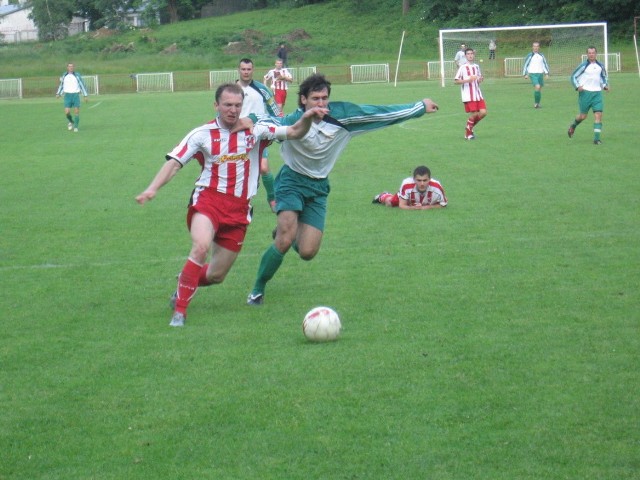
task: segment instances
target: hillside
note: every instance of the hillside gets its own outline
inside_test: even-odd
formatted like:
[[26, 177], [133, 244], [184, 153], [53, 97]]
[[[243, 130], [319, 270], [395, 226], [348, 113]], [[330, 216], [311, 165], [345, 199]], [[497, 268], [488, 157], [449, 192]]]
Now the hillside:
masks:
[[429, 52], [432, 57], [437, 51], [437, 27], [426, 28], [423, 24], [413, 25], [410, 19], [402, 17], [401, 9], [385, 12], [377, 11], [356, 15], [339, 2], [291, 9], [268, 9], [191, 21], [148, 29], [134, 30], [122, 33], [99, 31], [72, 37], [60, 42], [41, 44], [6, 45], [0, 48], [4, 77], [25, 77], [58, 74], [62, 66], [70, 60], [82, 66], [82, 71], [99, 71], [103, 73], [125, 73], [134, 70], [201, 70], [236, 67], [239, 56], [251, 56], [257, 64], [271, 65], [279, 41], [286, 41], [290, 50], [289, 57], [293, 63], [346, 64], [354, 62], [391, 61], [397, 56], [402, 31], [407, 30], [403, 56], [408, 59], [424, 59]]

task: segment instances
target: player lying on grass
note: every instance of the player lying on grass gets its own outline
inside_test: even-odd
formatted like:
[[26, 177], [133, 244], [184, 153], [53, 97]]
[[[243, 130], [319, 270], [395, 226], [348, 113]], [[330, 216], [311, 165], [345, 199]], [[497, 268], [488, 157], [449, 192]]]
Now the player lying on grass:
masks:
[[431, 178], [431, 172], [429, 168], [425, 166], [419, 166], [414, 169], [412, 177], [405, 178], [402, 182], [399, 191], [395, 194], [383, 192], [375, 196], [372, 203], [385, 205], [389, 207], [399, 207], [400, 209], [419, 210], [446, 207], [447, 203], [447, 199], [443, 188], [441, 184], [438, 180]]
[[[260, 141], [284, 140], [303, 137], [309, 130], [314, 117], [322, 118], [328, 111], [320, 105], [307, 111], [291, 126], [278, 126], [266, 120], [258, 122], [252, 130], [238, 129], [244, 94], [239, 84], [224, 84], [217, 89], [215, 96], [216, 119], [191, 131], [166, 157], [166, 161], [148, 187], [135, 198], [142, 205], [155, 197], [159, 189], [170, 181], [181, 168], [195, 157], [200, 163], [202, 170], [191, 196], [187, 213], [187, 224], [191, 235], [192, 245], [188, 258], [178, 278], [177, 290], [172, 297], [171, 304], [174, 310], [170, 325], [176, 327], [184, 326], [186, 318], [186, 310], [198, 287], [222, 283], [240, 252], [251, 217], [251, 200], [257, 191], [260, 159], [259, 147]], [[211, 251], [210, 263], [205, 263]]]

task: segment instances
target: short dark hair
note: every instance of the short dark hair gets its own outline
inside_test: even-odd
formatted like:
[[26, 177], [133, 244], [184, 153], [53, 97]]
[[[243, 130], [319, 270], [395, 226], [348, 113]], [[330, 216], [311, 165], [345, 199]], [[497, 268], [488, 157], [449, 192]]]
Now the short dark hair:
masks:
[[215, 103], [219, 103], [221, 95], [226, 91], [227, 91], [233, 94], [237, 94], [241, 95], [244, 100], [244, 92], [241, 86], [235, 83], [226, 83], [221, 85], [216, 89], [215, 96]]
[[239, 64], [245, 63], [252, 64], [253, 64], [253, 61], [249, 58], [242, 58], [241, 60], [240, 58]]
[[467, 52], [472, 51], [470, 52], [475, 52], [475, 50], [474, 49], [469, 47], [470, 48], [466, 48], [465, 51], [465, 56]]
[[298, 103], [299, 107], [304, 108], [304, 105], [301, 100], [301, 96], [308, 97], [311, 92], [316, 92], [321, 91], [326, 88], [330, 96], [331, 92], [331, 82], [327, 80], [323, 74], [313, 74], [305, 79], [299, 86], [298, 97]]
[[422, 165], [417, 167], [416, 167], [413, 172], [413, 177], [419, 176], [428, 175], [429, 178], [431, 178], [431, 172], [429, 168], [426, 166]]

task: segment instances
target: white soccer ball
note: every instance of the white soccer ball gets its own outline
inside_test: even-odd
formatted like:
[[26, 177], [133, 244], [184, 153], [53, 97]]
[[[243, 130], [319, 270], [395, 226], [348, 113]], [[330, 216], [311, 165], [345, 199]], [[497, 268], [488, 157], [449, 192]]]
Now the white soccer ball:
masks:
[[312, 308], [305, 316], [302, 325], [303, 332], [307, 339], [316, 342], [323, 342], [336, 340], [340, 334], [342, 327], [340, 319], [337, 313], [331, 308], [323, 306]]

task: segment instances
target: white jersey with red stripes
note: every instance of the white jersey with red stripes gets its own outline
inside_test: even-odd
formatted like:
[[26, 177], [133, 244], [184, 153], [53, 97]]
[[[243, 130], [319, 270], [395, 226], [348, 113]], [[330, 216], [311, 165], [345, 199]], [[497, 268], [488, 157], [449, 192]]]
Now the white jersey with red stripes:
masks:
[[424, 205], [433, 205], [438, 204], [445, 207], [447, 204], [447, 199], [443, 188], [439, 181], [432, 178], [429, 182], [426, 192], [420, 192], [417, 190], [415, 181], [413, 177], [407, 177], [402, 183], [397, 196], [407, 201], [409, 206]]
[[293, 77], [290, 71], [285, 67], [281, 68], [275, 68], [269, 71], [264, 77], [265, 81], [271, 81], [271, 89], [275, 91], [276, 90], [288, 90], [288, 83], [292, 81]]
[[272, 140], [286, 140], [286, 127], [280, 127], [266, 121], [256, 123], [252, 131], [248, 130], [232, 133], [219, 125], [217, 119], [191, 131], [173, 150], [166, 155], [167, 160], [174, 159], [183, 165], [187, 164], [192, 158], [196, 158], [201, 166], [201, 173], [195, 183], [196, 187], [196, 192], [208, 188], [249, 201], [257, 192], [259, 173], [260, 150], [259, 145], [261, 141], [265, 147]]
[[[461, 90], [462, 102], [479, 101], [484, 98], [480, 89], [478, 80], [467, 83], [461, 83]], [[475, 76], [479, 78], [482, 76], [480, 68], [476, 63], [468, 63], [460, 66], [454, 78], [457, 80], [468, 80], [471, 76]]]

